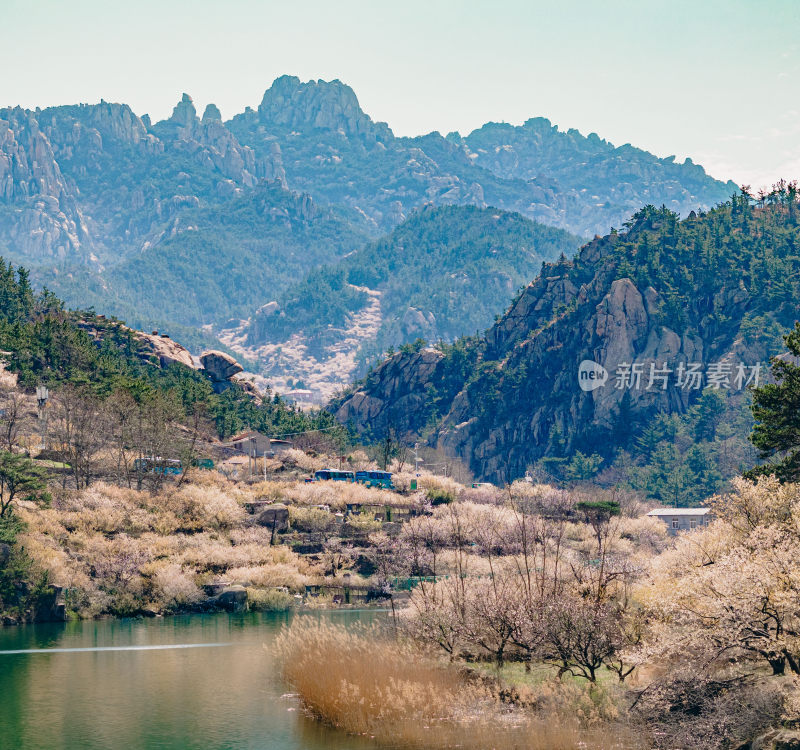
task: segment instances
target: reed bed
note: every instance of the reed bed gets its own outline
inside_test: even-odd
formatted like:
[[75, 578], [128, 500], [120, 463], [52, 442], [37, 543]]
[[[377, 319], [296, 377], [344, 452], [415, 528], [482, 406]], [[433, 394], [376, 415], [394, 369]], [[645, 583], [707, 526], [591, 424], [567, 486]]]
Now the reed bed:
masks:
[[407, 750], [458, 748], [469, 750], [557, 750], [627, 748], [642, 747], [622, 725], [593, 721], [587, 726], [578, 721], [567, 699], [559, 709], [557, 700], [543, 700], [540, 710], [502, 701], [498, 683], [494, 679], [479, 678], [467, 670], [422, 655], [410, 644], [390, 637], [377, 628], [347, 628], [308, 617], [296, 618], [279, 636], [276, 647], [283, 677], [298, 694], [306, 711], [313, 717], [351, 734], [368, 736], [382, 746]]

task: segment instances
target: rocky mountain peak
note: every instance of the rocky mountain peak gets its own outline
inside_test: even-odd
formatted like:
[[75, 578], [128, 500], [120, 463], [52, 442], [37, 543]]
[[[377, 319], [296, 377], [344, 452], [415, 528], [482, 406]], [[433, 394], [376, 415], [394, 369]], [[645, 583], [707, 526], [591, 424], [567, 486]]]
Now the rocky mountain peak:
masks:
[[181, 100], [174, 108], [169, 120], [183, 127], [190, 127], [196, 122], [197, 118], [196, 110], [194, 106], [192, 98], [188, 94], [183, 93]]
[[258, 110], [261, 121], [268, 125], [282, 126], [301, 131], [316, 130], [339, 131], [348, 136], [370, 136], [378, 140], [386, 140], [393, 137], [392, 132], [385, 123], [375, 123], [361, 108], [354, 90], [337, 79], [332, 81], [317, 80], [303, 83], [295, 76], [284, 75], [278, 78], [265, 93]]
[[209, 103], [206, 107], [202, 118], [202, 122], [205, 123], [213, 121], [222, 121], [221, 113], [218, 107], [214, 103]]

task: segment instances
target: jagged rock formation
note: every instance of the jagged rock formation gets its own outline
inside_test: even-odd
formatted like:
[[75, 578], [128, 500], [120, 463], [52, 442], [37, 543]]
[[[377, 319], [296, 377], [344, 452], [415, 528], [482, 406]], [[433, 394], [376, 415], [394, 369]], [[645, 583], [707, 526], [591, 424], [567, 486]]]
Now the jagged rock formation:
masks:
[[[544, 266], [541, 275], [518, 296], [504, 316], [478, 341], [468, 341], [436, 357], [436, 367], [422, 366], [419, 353], [405, 352], [388, 359], [347, 397], [332, 404], [339, 418], [374, 436], [394, 427], [414, 440], [433, 419], [437, 424], [431, 443], [463, 459], [479, 477], [502, 482], [521, 476], [538, 458], [596, 452], [610, 461], [622, 446], [635, 453], [637, 436], [655, 414], [684, 414], [707, 386], [743, 402], [745, 386], [757, 370], [764, 379], [767, 359], [781, 350], [780, 335], [800, 316], [797, 257], [792, 248], [800, 238], [800, 205], [784, 196], [786, 207], [760, 209], [741, 197], [704, 216], [692, 216], [680, 223], [670, 211], [651, 209], [640, 211], [627, 234], [612, 234], [586, 244], [572, 262], [565, 259]], [[585, 360], [598, 376], [597, 385], [579, 381], [579, 367]], [[696, 364], [700, 376], [690, 375]]]
[[417, 416], [424, 410], [428, 396], [426, 385], [441, 376], [437, 371], [444, 359], [444, 354], [434, 349], [427, 348], [410, 354], [398, 353], [389, 358], [383, 365], [368, 376], [363, 386], [342, 404], [336, 412], [336, 418], [344, 424], [354, 423], [364, 432], [380, 434], [392, 429], [403, 435], [413, 434], [418, 427]]
[[21, 255], [58, 261], [69, 259], [84, 259], [92, 245], [84, 248], [82, 243], [88, 243], [88, 233], [74, 196], [55, 158], [51, 144], [33, 114], [18, 107], [10, 110], [0, 110], [0, 243], [13, 248]]
[[273, 85], [266, 91], [258, 110], [260, 120], [268, 126], [277, 126], [305, 133], [316, 130], [338, 131], [346, 136], [356, 136], [377, 141], [391, 140], [394, 136], [386, 123], [375, 123], [362, 111], [354, 91], [339, 80], [328, 82], [320, 80], [303, 83], [296, 76], [282, 76], [274, 81]]

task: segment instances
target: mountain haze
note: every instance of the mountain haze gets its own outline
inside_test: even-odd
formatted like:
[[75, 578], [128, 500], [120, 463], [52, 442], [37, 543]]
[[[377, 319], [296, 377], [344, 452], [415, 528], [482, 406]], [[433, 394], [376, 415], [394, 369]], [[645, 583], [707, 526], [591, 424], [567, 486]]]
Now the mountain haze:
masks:
[[[466, 206], [510, 212], [587, 238], [621, 224], [643, 203], [663, 204], [681, 214], [715, 205], [732, 194], [735, 186], [712, 179], [698, 165], [659, 158], [629, 146], [617, 148], [593, 134], [586, 137], [573, 130], [563, 132], [539, 118], [518, 127], [490, 123], [468, 135], [434, 133], [401, 139], [362, 110], [352, 89], [338, 80], [302, 82], [294, 76], [282, 76], [265, 93], [260, 104], [225, 121], [212, 103], [199, 115], [190, 96], [184, 94], [168, 119], [155, 123], [121, 103], [80, 104], [32, 110], [0, 108], [0, 254], [31, 269], [32, 279], [55, 289], [71, 306], [95, 306], [142, 327], [153, 327], [206, 341], [250, 323], [247, 336], [255, 344], [263, 327], [256, 312], [322, 267], [331, 265], [402, 224], [424, 206]], [[421, 332], [446, 338], [471, 330], [489, 311], [461, 316], [466, 304], [450, 309], [455, 319], [406, 331], [382, 328], [376, 339], [382, 346]], [[520, 266], [501, 268], [494, 258], [492, 272], [511, 281], [495, 287], [498, 313], [520, 280]], [[364, 293], [339, 288], [344, 298], [329, 306], [347, 314], [363, 309]], [[400, 289], [393, 293], [392, 310], [422, 309]], [[449, 258], [467, 274], [470, 261], [454, 247]], [[360, 331], [358, 320], [345, 321], [344, 327]], [[365, 331], [375, 328], [370, 312]], [[459, 281], [450, 292], [459, 295]]]

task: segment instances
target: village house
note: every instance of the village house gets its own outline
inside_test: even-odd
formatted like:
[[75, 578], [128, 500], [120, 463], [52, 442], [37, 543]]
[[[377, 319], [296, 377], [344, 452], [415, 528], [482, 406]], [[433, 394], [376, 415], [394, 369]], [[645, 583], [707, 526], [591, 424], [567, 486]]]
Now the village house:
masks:
[[250, 456], [261, 457], [265, 455], [272, 457], [293, 447], [291, 441], [277, 439], [273, 439], [257, 431], [249, 430], [231, 437], [226, 445], [235, 451]]
[[714, 518], [710, 508], [694, 507], [696, 508], [658, 508], [651, 511], [646, 515], [658, 518], [664, 522], [667, 526], [667, 530], [670, 535], [676, 535], [681, 531], [687, 531], [706, 526]]

